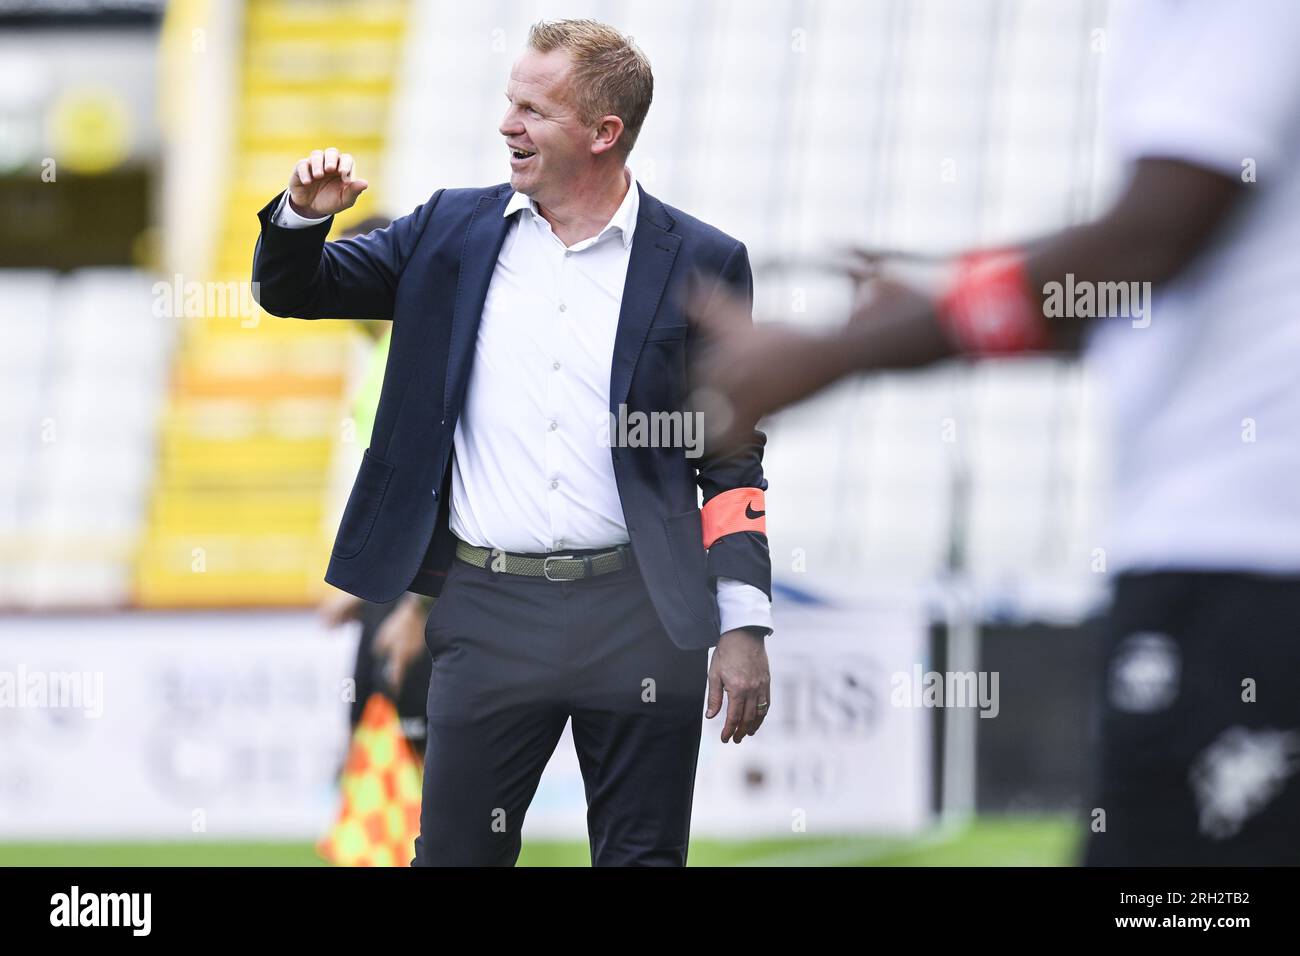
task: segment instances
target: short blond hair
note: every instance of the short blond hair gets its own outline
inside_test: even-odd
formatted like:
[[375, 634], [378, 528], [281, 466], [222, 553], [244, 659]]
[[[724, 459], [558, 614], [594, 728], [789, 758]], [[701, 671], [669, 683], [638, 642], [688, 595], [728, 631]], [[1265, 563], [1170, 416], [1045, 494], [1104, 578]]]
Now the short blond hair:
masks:
[[572, 94], [581, 122], [594, 125], [604, 115], [617, 115], [625, 126], [620, 141], [625, 157], [633, 148], [651, 103], [653, 94], [653, 77], [649, 60], [631, 39], [612, 27], [591, 19], [568, 19], [555, 21], [541, 21], [531, 26], [527, 45], [541, 54], [558, 49], [566, 51], [572, 59]]

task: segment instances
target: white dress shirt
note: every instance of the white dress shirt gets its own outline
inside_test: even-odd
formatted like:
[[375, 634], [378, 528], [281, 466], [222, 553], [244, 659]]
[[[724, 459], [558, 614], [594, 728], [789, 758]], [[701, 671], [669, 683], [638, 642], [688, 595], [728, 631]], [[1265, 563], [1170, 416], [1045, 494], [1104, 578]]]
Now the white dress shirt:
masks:
[[[604, 549], [629, 542], [609, 448], [610, 381], [614, 344], [639, 207], [639, 190], [629, 169], [627, 193], [610, 220], [597, 234], [566, 247], [530, 198], [515, 192], [503, 212], [511, 221], [485, 298], [466, 394], [454, 435], [450, 530], [470, 544], [512, 552], [563, 553], [569, 549]], [[722, 632], [747, 625], [771, 630], [771, 603], [759, 588], [730, 578], [717, 578], [717, 593]], [[285, 201], [275, 219], [280, 227], [297, 228], [323, 222], [298, 216]]]

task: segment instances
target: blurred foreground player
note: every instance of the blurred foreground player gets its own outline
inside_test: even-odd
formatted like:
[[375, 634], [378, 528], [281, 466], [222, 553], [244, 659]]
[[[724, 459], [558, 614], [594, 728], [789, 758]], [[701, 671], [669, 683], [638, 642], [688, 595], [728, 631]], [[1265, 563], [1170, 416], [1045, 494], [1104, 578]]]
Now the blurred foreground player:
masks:
[[[1158, 0], [1124, 9], [1109, 117], [1114, 142], [1131, 168], [1123, 194], [1103, 218], [1024, 248], [967, 256], [950, 291], [936, 301], [896, 282], [881, 281], [842, 329], [817, 336], [774, 325], [752, 327], [742, 304], [696, 308], [697, 320], [716, 340], [716, 351], [699, 371], [739, 428], [853, 373], [924, 366], [956, 355], [987, 356], [1083, 345], [1111, 407], [1112, 517], [1105, 548], [1108, 570], [1118, 573], [1106, 626], [1098, 784], [1090, 831], [1085, 860], [1093, 865], [1300, 864], [1300, 423], [1300, 4], [1281, 0], [1248, 4]], [[1155, 287], [1154, 302], [1142, 299], [1145, 282]]]

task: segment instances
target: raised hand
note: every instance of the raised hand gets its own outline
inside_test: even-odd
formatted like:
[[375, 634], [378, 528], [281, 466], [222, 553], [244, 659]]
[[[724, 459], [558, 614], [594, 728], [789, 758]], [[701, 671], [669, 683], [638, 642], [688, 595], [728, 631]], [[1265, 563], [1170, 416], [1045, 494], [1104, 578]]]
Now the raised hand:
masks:
[[298, 161], [288, 183], [290, 207], [299, 215], [309, 218], [319, 218], [336, 214], [353, 206], [362, 192], [368, 187], [368, 181], [355, 177], [355, 163], [351, 154], [341, 153], [334, 146], [323, 150], [315, 150], [307, 157]]

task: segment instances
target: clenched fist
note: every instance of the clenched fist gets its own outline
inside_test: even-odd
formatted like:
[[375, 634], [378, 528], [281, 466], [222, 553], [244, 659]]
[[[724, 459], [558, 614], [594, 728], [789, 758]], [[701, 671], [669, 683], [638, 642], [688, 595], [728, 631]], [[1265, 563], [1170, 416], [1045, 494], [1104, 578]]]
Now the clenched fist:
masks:
[[320, 218], [336, 214], [353, 206], [362, 192], [368, 187], [367, 181], [355, 177], [354, 160], [351, 154], [341, 153], [333, 146], [323, 151], [315, 149], [308, 157], [298, 161], [289, 181], [289, 200], [291, 208], [300, 215], [309, 218]]

